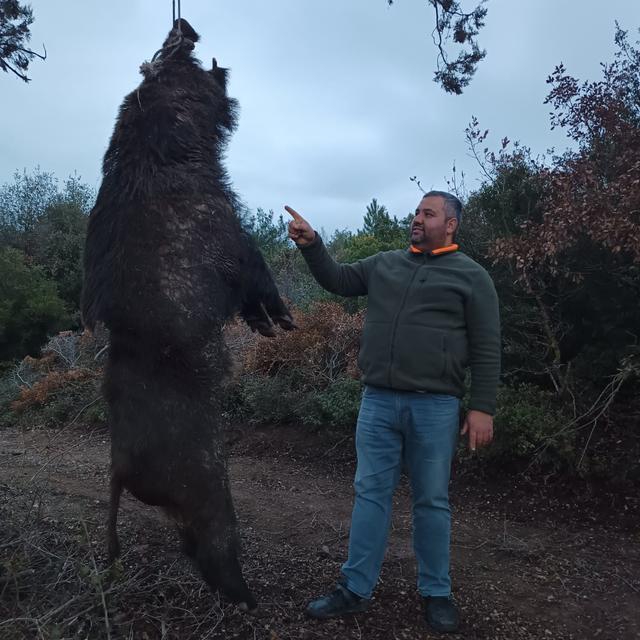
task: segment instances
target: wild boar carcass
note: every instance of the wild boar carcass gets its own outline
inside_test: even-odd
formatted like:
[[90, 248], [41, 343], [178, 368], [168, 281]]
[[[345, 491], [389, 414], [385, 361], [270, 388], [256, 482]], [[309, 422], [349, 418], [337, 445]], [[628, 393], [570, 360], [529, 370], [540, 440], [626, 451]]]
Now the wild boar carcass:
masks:
[[116, 528], [119, 499], [123, 487], [144, 503], [161, 506], [175, 519], [187, 552], [213, 590], [219, 589], [233, 601], [253, 608], [257, 605], [243, 578], [238, 557], [238, 539], [221, 428], [220, 407], [221, 381], [228, 367], [222, 332], [224, 323], [238, 312], [253, 330], [271, 336], [276, 325], [287, 330], [294, 326], [261, 255], [236, 215], [237, 202], [222, 164], [223, 148], [236, 123], [237, 103], [226, 95], [227, 71], [215, 64], [206, 72], [192, 54], [198, 35], [185, 19], [176, 21], [161, 50], [141, 68], [143, 83], [124, 99], [103, 164], [103, 180], [90, 218], [86, 243], [82, 318], [87, 329], [102, 321], [110, 331], [110, 346], [104, 381], [111, 435], [111, 497], [107, 545], [111, 561], [120, 554]]

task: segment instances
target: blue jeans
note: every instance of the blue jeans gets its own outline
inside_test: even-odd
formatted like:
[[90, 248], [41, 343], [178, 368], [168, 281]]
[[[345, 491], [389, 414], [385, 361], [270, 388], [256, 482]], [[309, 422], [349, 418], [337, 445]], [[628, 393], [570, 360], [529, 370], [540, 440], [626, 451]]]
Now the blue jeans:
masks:
[[409, 473], [412, 491], [413, 513], [413, 539], [418, 568], [418, 592], [424, 596], [448, 596], [451, 592], [449, 569], [450, 543], [450, 513], [448, 493], [450, 470], [458, 436], [460, 400], [454, 396], [400, 391], [367, 386], [364, 391], [356, 429], [357, 470], [354, 483], [355, 499], [352, 517], [348, 558], [342, 568], [345, 587], [363, 598], [370, 598], [381, 570], [391, 519], [392, 499], [403, 465]]

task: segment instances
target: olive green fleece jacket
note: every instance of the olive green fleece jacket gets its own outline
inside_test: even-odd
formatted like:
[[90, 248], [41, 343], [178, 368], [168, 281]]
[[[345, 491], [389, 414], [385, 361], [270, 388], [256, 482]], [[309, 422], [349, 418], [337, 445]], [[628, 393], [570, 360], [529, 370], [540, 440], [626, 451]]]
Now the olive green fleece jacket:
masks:
[[438, 254], [415, 254], [408, 250], [385, 251], [351, 264], [338, 264], [328, 253], [320, 237], [316, 235], [316, 241], [300, 249], [313, 275], [321, 286], [330, 292], [345, 296], [368, 295], [368, 303], [358, 362], [364, 383], [385, 388], [464, 396], [465, 369], [469, 364], [471, 371], [471, 388], [469, 408], [491, 414], [495, 412], [497, 388], [500, 370], [500, 325], [498, 299], [491, 278], [481, 266], [460, 251]]

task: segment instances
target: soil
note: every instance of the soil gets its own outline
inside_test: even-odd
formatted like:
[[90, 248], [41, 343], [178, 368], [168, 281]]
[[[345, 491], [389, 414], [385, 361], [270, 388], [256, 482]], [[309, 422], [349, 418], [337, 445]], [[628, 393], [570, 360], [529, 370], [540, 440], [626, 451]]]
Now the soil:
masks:
[[[122, 563], [110, 572], [105, 569], [105, 527], [107, 504], [108, 433], [77, 424], [62, 431], [3, 429], [0, 439], [0, 638], [66, 638], [295, 639], [338, 638], [377, 640], [437, 638], [424, 624], [420, 599], [415, 590], [415, 567], [411, 537], [410, 495], [404, 479], [395, 496], [393, 524], [381, 580], [367, 613], [323, 622], [308, 619], [304, 614], [305, 603], [333, 587], [346, 553], [352, 498], [353, 440], [343, 432], [313, 431], [299, 427], [237, 427], [230, 431], [230, 471], [243, 548], [243, 571], [261, 605], [256, 615], [246, 614], [208, 590], [180, 551], [174, 528], [162, 513], [125, 494], [121, 503], [119, 529], [123, 552]], [[640, 637], [640, 542], [637, 494], [603, 491], [511, 476], [497, 480], [482, 477], [479, 464], [470, 464], [456, 474], [453, 481], [452, 579], [462, 618], [460, 632], [451, 638], [506, 640], [531, 639], [635, 639]]]

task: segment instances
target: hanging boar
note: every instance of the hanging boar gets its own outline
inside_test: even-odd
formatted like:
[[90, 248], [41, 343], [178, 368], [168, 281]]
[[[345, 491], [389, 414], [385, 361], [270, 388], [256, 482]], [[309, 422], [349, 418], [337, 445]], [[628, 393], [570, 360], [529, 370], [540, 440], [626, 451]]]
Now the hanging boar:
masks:
[[109, 407], [111, 439], [111, 493], [107, 549], [111, 562], [120, 554], [116, 526], [119, 498], [124, 488], [144, 503], [162, 507], [176, 522], [187, 554], [193, 559], [209, 586], [251, 609], [257, 605], [240, 571], [235, 515], [229, 485], [220, 414], [221, 382], [229, 367], [223, 340], [223, 325], [238, 312], [251, 328], [271, 337], [278, 326], [288, 331], [294, 325], [261, 255], [236, 215], [237, 202], [222, 164], [223, 148], [236, 124], [237, 103], [226, 95], [227, 71], [216, 65], [205, 71], [192, 53], [198, 35], [184, 19], [176, 21], [161, 50], [141, 68], [143, 82], [124, 99], [103, 164], [103, 180], [88, 224], [82, 309], [83, 323], [91, 330], [100, 320], [110, 329], [110, 346], [103, 390]]

